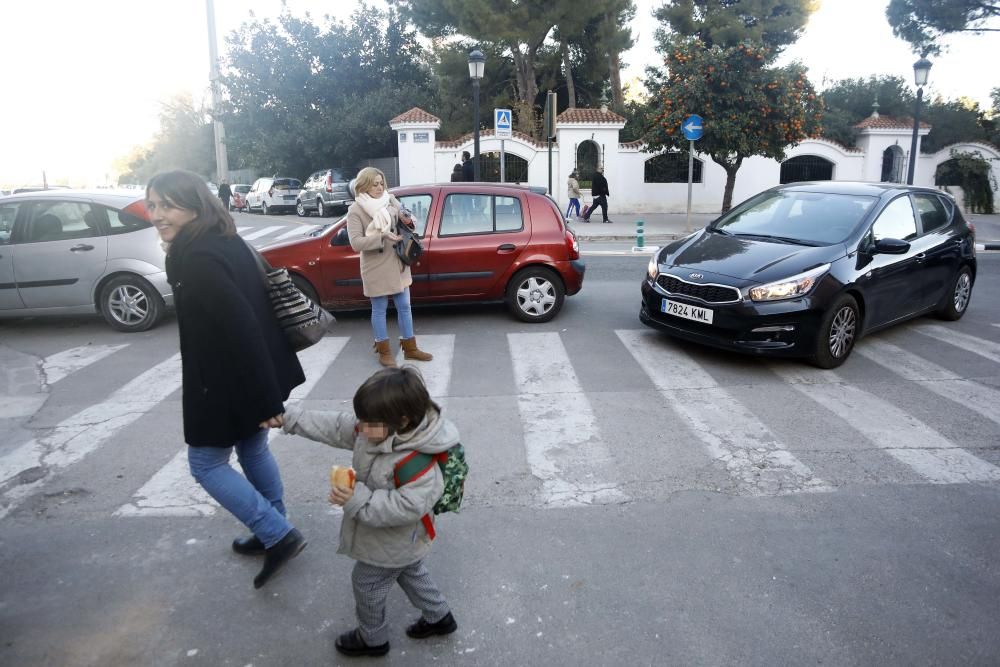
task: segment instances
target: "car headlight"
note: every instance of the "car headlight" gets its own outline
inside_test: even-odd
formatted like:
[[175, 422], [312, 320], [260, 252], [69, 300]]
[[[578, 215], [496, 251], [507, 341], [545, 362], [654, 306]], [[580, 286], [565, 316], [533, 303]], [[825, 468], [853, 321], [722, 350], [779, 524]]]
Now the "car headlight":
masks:
[[654, 250], [647, 266], [647, 275], [650, 281], [655, 281], [659, 273], [657, 257], [659, 253], [658, 250]]
[[808, 293], [815, 285], [821, 276], [829, 270], [831, 264], [824, 264], [801, 274], [782, 280], [754, 287], [749, 290], [749, 296], [754, 302], [765, 301], [772, 301], [799, 297]]

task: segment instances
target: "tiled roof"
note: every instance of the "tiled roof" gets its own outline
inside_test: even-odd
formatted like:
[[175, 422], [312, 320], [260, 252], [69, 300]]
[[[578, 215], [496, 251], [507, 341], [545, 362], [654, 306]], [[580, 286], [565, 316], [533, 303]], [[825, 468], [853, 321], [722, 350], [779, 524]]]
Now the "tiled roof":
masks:
[[624, 124], [627, 120], [618, 114], [604, 108], [600, 109], [578, 108], [571, 108], [565, 110], [557, 116], [557, 123], [580, 123], [603, 124]]
[[415, 107], [397, 116], [389, 121], [390, 125], [400, 123], [441, 123], [440, 119], [433, 115], [417, 107]]
[[[437, 141], [436, 148], [456, 148], [471, 141], [474, 137], [474, 133], [470, 132], [456, 139]], [[544, 148], [548, 145], [524, 133], [516, 130], [512, 132], [513, 137], [536, 147]], [[480, 138], [487, 137], [492, 137], [495, 133], [493, 129], [484, 129], [480, 131]], [[556, 141], [552, 145], [557, 146]]]
[[[912, 129], [913, 125], [913, 118], [896, 118], [888, 116], [870, 116], [853, 126], [858, 129]], [[922, 120], [919, 125], [923, 129], [931, 129], [932, 126]]]

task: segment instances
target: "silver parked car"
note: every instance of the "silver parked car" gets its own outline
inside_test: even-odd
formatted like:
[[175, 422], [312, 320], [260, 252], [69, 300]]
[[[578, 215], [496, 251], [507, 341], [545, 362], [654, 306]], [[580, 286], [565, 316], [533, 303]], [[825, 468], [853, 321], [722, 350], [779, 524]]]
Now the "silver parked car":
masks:
[[49, 190], [8, 196], [0, 200], [0, 317], [99, 312], [114, 329], [127, 332], [145, 331], [156, 324], [173, 301], [164, 266], [165, 255], [157, 232], [148, 219], [143, 192], [66, 190]]

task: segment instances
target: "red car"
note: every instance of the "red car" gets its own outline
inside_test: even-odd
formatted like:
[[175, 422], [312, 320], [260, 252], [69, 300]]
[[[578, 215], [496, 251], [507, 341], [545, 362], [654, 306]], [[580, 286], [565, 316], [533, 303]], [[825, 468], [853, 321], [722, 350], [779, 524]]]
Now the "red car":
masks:
[[[413, 213], [417, 231], [422, 237], [425, 252], [412, 268], [411, 297], [414, 303], [439, 303], [505, 301], [512, 315], [525, 322], [548, 322], [560, 311], [565, 297], [581, 290], [585, 270], [575, 233], [569, 229], [555, 202], [545, 194], [545, 188], [481, 183], [454, 183], [394, 188], [391, 193]], [[310, 296], [330, 310], [366, 308], [370, 305], [362, 290], [359, 254], [349, 246], [345, 217], [301, 238], [263, 248], [262, 252], [271, 265], [287, 267], [297, 285]]]

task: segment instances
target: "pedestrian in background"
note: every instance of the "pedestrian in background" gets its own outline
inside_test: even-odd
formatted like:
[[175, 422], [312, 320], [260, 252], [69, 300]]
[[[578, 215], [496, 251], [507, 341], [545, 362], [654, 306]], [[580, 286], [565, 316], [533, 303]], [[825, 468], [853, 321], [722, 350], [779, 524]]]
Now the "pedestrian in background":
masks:
[[593, 202], [584, 218], [588, 223], [598, 205], [602, 208], [603, 223], [609, 223], [613, 222], [608, 218], [608, 205], [607, 198], [610, 194], [607, 181], [603, 174], [604, 168], [599, 166], [596, 170], [592, 178], [592, 188]]
[[[338, 552], [356, 560], [351, 579], [359, 627], [339, 635], [334, 644], [338, 652], [351, 656], [382, 656], [390, 650], [386, 603], [394, 583], [398, 583], [412, 604], [421, 611], [421, 617], [405, 629], [408, 636], [419, 639], [453, 633], [458, 626], [444, 597], [423, 563], [433, 543], [433, 508], [444, 492], [445, 484], [440, 466], [434, 463], [423, 473], [397, 488], [395, 467], [416, 452], [436, 455], [459, 443], [459, 432], [453, 423], [442, 416], [440, 407], [432, 401], [417, 369], [410, 367], [381, 369], [362, 384], [353, 397], [354, 413], [306, 410], [291, 405], [283, 424], [284, 430], [334, 447], [351, 450], [356, 479], [354, 488], [333, 486], [328, 501], [343, 508]], [[430, 522], [430, 533], [423, 518]]]
[[453, 182], [460, 182], [464, 181], [463, 167], [461, 163], [456, 163], [451, 174], [450, 181]]
[[[210, 496], [251, 530], [252, 535], [234, 540], [232, 550], [246, 556], [264, 555], [264, 565], [253, 581], [258, 589], [307, 545], [303, 535], [287, 520], [279, 467], [268, 447], [268, 429], [282, 425], [283, 404], [293, 388], [304, 382], [304, 373], [273, 312], [260, 267], [248, 245], [238, 236], [233, 218], [199, 175], [179, 169], [154, 175], [146, 189], [146, 207], [166, 250], [166, 273], [173, 290], [180, 338], [184, 435], [191, 474]], [[228, 464], [234, 449], [245, 475], [241, 475]]]
[[571, 211], [575, 209], [575, 217], [580, 218], [580, 205], [581, 193], [576, 170], [573, 170], [568, 179], [568, 190], [569, 204], [565, 215], [568, 219]]
[[229, 211], [230, 209], [230, 202], [232, 195], [231, 188], [227, 180], [224, 179], [218, 189], [218, 195], [223, 204], [224, 210]]
[[462, 166], [463, 180], [466, 182], [475, 182], [475, 175], [474, 164], [471, 155], [467, 150], [462, 153], [462, 159], [463, 161]]
[[[402, 238], [396, 233], [395, 223], [399, 220], [400, 202], [386, 191], [384, 173], [377, 168], [367, 167], [359, 172], [355, 180], [355, 201], [348, 210], [347, 230], [351, 248], [360, 253], [360, 267], [364, 295], [370, 299], [372, 306], [371, 322], [375, 341], [374, 348], [383, 366], [396, 366], [395, 355], [389, 343], [386, 316], [390, 296], [396, 309], [401, 344], [405, 359], [424, 361], [432, 360], [432, 355], [419, 349], [414, 335], [409, 287], [412, 283], [410, 267], [401, 261], [392, 245]], [[367, 236], [366, 231], [376, 216], [390, 219], [392, 227]]]

